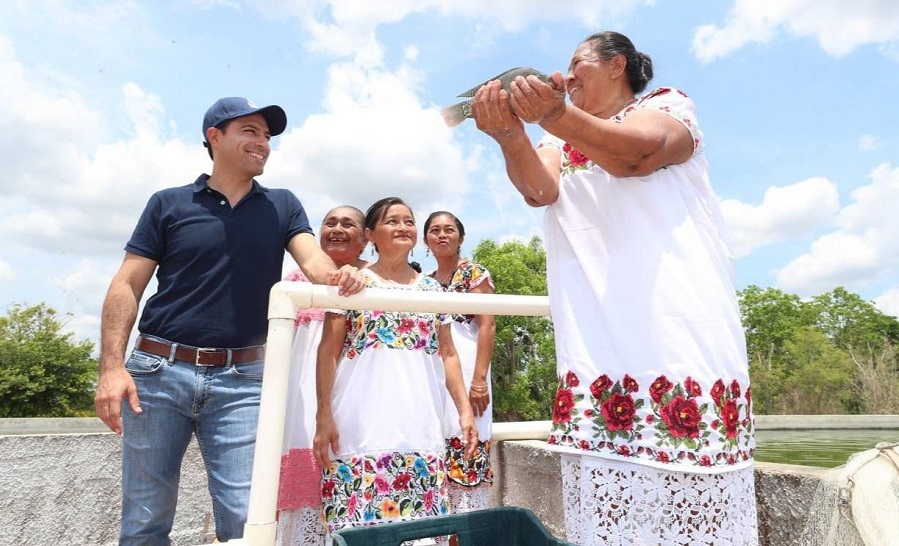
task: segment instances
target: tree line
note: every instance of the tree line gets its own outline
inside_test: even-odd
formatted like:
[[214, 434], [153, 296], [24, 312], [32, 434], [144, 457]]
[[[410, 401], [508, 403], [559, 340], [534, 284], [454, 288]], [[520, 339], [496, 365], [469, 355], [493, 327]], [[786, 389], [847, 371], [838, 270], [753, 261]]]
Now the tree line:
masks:
[[[883, 314], [872, 304], [841, 287], [807, 300], [780, 290], [752, 285], [738, 292], [747, 344], [755, 414], [899, 414], [899, 361], [895, 349], [899, 341], [899, 318]], [[76, 341], [65, 331], [65, 318], [43, 303], [32, 306], [14, 303], [0, 319], [0, 417], [56, 417], [93, 415], [93, 395], [97, 379], [97, 360], [92, 357], [94, 346], [90, 341]], [[557, 382], [552, 321], [547, 317], [497, 316], [495, 349], [492, 364], [495, 421], [549, 420]], [[490, 239], [481, 240], [471, 258], [489, 268], [499, 294], [547, 295], [546, 256], [541, 240], [535, 236], [528, 242], [512, 241], [500, 244]]]

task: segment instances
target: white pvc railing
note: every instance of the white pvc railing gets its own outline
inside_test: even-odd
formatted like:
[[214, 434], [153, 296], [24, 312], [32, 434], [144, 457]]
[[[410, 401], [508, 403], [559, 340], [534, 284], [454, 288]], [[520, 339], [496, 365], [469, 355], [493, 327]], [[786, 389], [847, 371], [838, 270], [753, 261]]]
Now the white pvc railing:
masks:
[[[250, 492], [248, 517], [243, 538], [229, 541], [231, 545], [274, 546], [276, 539], [277, 500], [289, 381], [290, 359], [296, 313], [299, 308], [326, 308], [506, 315], [544, 316], [549, 314], [548, 297], [487, 294], [469, 294], [380, 289], [367, 289], [359, 294], [347, 297], [339, 296], [335, 287], [283, 281], [274, 285], [270, 293], [268, 318], [269, 323], [252, 482]], [[550, 421], [516, 423], [495, 423], [492, 430], [492, 441], [547, 438]]]

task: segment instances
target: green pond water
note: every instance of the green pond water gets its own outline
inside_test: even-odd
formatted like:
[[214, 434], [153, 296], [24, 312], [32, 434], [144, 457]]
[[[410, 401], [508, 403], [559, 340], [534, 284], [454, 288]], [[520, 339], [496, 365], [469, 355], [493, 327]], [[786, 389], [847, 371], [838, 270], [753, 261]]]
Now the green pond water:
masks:
[[822, 430], [756, 430], [755, 434], [757, 445], [755, 456], [756, 461], [824, 467], [831, 468], [844, 464], [852, 454], [872, 448], [879, 442], [899, 442], [899, 430]]

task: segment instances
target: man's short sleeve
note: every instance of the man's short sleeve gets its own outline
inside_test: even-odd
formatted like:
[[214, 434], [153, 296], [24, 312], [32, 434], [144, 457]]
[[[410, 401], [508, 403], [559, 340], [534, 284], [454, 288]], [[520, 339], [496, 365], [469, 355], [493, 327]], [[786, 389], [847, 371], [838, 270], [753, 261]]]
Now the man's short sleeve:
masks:
[[161, 202], [158, 195], [154, 194], [149, 200], [130, 238], [125, 247], [127, 251], [159, 262], [164, 252], [164, 229], [161, 223]]

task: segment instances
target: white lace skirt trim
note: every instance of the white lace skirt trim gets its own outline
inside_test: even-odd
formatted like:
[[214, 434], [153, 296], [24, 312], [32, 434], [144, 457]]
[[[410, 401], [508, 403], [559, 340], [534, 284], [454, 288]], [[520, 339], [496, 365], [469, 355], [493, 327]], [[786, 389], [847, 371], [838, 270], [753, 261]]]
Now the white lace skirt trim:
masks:
[[451, 486], [448, 487], [448, 506], [450, 514], [463, 513], [478, 510], [482, 510], [489, 507], [490, 487], [467, 488]]
[[276, 545], [281, 546], [323, 546], [325, 542], [325, 530], [322, 520], [320, 508], [304, 507], [296, 510], [282, 510], [279, 516], [277, 538]]
[[666, 546], [685, 545], [758, 546], [758, 540], [753, 468], [714, 474], [703, 474], [675, 472], [594, 457], [562, 455], [561, 462], [564, 509], [567, 540], [580, 546], [657, 545]]

